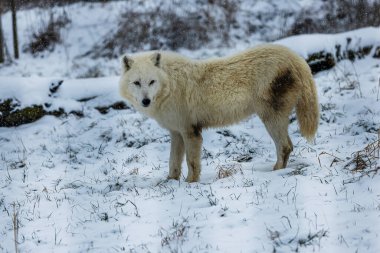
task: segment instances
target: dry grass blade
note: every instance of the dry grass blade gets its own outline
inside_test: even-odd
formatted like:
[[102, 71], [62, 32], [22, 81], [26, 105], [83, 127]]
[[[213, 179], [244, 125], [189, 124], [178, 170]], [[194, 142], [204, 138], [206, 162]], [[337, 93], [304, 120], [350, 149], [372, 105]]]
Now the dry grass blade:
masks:
[[380, 166], [378, 161], [380, 158], [380, 139], [369, 144], [362, 150], [353, 153], [353, 157], [349, 163], [344, 167], [354, 172], [361, 172], [364, 174], [368, 175], [371, 173], [375, 173], [375, 174], [380, 170]]
[[15, 252], [18, 253], [18, 237], [19, 221], [18, 216], [19, 210], [18, 212], [18, 207], [14, 202], [13, 207], [13, 213], [12, 220], [13, 224], [14, 240]]
[[173, 221], [172, 226], [168, 231], [163, 229], [162, 228], [159, 232], [163, 237], [161, 241], [161, 246], [170, 246], [171, 242], [175, 242], [180, 245], [186, 238], [188, 231], [190, 227], [189, 222], [187, 218], [182, 218], [182, 220], [180, 221]]
[[218, 166], [216, 169], [218, 173], [217, 178], [217, 179], [221, 179], [225, 178], [230, 177], [239, 172], [242, 174], [243, 174], [241, 167], [243, 167], [239, 164], [235, 164], [231, 165], [228, 165]]
[[320, 167], [322, 167], [320, 159], [321, 154], [322, 155], [328, 155], [332, 157], [333, 157], [333, 159], [330, 165], [331, 168], [334, 164], [335, 163], [341, 162], [343, 160], [338, 157], [325, 151], [324, 151], [322, 152], [318, 155], [318, 159]]

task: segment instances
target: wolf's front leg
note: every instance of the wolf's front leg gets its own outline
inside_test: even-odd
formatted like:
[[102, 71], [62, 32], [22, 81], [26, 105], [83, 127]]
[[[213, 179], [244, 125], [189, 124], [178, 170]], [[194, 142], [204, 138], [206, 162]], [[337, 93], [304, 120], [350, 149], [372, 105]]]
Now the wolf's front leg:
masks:
[[183, 160], [185, 147], [184, 146], [184, 142], [182, 136], [177, 132], [172, 131], [170, 132], [171, 136], [171, 148], [170, 155], [169, 170], [169, 174], [168, 178], [170, 179], [174, 179], [179, 180], [181, 173], [181, 165]]
[[183, 134], [184, 143], [185, 145], [187, 165], [188, 167], [188, 175], [186, 181], [189, 182], [197, 182], [199, 179], [201, 167], [200, 157], [201, 157], [202, 140], [201, 129], [200, 127], [192, 127], [194, 128]]

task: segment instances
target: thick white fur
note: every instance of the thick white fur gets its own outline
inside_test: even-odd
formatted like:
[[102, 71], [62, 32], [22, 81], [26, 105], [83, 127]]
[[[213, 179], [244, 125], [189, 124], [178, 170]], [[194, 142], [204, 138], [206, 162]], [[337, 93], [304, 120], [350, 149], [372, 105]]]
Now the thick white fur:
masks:
[[[188, 168], [187, 182], [199, 181], [200, 169], [200, 160], [202, 141], [202, 128], [219, 127], [235, 123], [253, 114], [257, 114], [263, 122], [275, 143], [277, 152], [277, 161], [273, 169], [285, 168], [293, 146], [288, 134], [289, 115], [295, 107], [302, 135], [309, 140], [313, 139], [318, 126], [319, 113], [316, 89], [309, 66], [303, 59], [285, 47], [276, 45], [263, 45], [229, 57], [206, 60], [192, 60], [175, 53], [167, 52], [148, 52], [131, 57], [124, 56], [122, 61], [123, 71], [120, 81], [120, 92], [136, 109], [153, 118], [163, 127], [169, 130], [172, 138], [169, 169], [169, 178], [179, 179], [181, 172], [181, 165], [185, 152]], [[149, 106], [145, 107], [141, 104], [144, 98], [151, 101]], [[136, 80], [141, 85], [136, 85]]]

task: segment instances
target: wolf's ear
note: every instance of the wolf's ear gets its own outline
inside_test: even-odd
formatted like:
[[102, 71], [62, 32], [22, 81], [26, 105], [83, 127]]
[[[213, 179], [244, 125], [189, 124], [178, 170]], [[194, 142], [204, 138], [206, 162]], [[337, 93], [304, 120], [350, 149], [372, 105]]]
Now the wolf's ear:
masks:
[[125, 55], [122, 58], [122, 63], [123, 69], [125, 72], [129, 70], [130, 69], [132, 64], [133, 64], [133, 61], [129, 56]]
[[159, 52], [157, 52], [153, 54], [152, 59], [153, 62], [156, 67], [160, 67], [161, 55]]

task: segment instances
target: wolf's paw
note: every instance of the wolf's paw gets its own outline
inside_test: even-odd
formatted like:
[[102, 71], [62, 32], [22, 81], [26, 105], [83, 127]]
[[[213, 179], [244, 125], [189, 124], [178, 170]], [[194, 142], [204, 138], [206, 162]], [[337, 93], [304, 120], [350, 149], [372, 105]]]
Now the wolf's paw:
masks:
[[185, 181], [188, 183], [198, 182], [199, 181], [199, 177], [190, 176], [192, 177], [188, 176]]
[[283, 169], [282, 167], [274, 166], [273, 169], [274, 171], [278, 170]]
[[273, 168], [274, 172], [276, 170], [284, 169], [286, 167], [282, 164], [284, 163], [281, 163], [277, 162], [274, 166]]
[[167, 178], [167, 180], [172, 180], [170, 179], [179, 180], [180, 176], [178, 175], [169, 175]]

